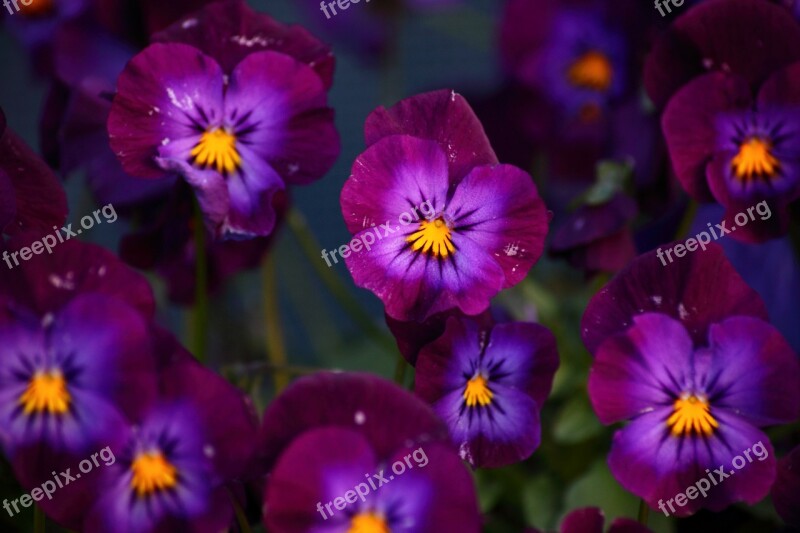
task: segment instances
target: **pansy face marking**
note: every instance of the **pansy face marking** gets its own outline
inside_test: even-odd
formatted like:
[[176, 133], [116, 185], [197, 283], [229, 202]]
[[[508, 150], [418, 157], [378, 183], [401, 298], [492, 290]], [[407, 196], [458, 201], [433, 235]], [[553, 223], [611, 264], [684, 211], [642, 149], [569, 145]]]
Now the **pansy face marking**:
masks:
[[612, 83], [614, 71], [613, 66], [610, 60], [604, 53], [594, 50], [590, 50], [576, 59], [568, 69], [567, 76], [569, 82], [576, 87], [588, 89], [600, 92], [604, 92], [609, 89]]
[[136, 493], [138, 497], [142, 498], [173, 489], [177, 486], [179, 475], [176, 467], [171, 464], [160, 451], [151, 451], [138, 454], [131, 465], [132, 476], [130, 486]]
[[239, 170], [241, 166], [241, 157], [236, 147], [237, 139], [236, 134], [225, 128], [209, 127], [202, 135], [199, 141], [190, 153], [192, 164], [202, 169], [214, 168], [219, 173], [228, 176]]
[[677, 437], [685, 437], [693, 435], [708, 437], [713, 435], [719, 424], [711, 413], [711, 408], [705, 396], [687, 393], [683, 393], [673, 404], [673, 411], [666, 423], [672, 434]]
[[369, 512], [364, 513], [360, 513], [354, 516], [351, 521], [348, 533], [392, 533], [386, 521], [382, 515]]
[[488, 381], [480, 372], [467, 382], [463, 393], [463, 397], [467, 406], [471, 408], [477, 406], [484, 407], [490, 405], [494, 394], [489, 387]]
[[759, 137], [751, 137], [741, 142], [737, 155], [732, 159], [731, 164], [735, 178], [745, 183], [756, 178], [761, 178], [769, 181], [776, 175], [780, 168], [780, 162], [772, 153], [773, 145], [768, 139]]
[[436, 258], [446, 259], [455, 253], [456, 249], [452, 241], [452, 235], [451, 230], [442, 216], [431, 221], [427, 220], [422, 220], [417, 231], [409, 235], [406, 239], [411, 245], [413, 251], [431, 255]]
[[32, 376], [26, 389], [19, 398], [19, 403], [22, 407], [25, 415], [44, 413], [52, 415], [63, 415], [69, 411], [71, 397], [67, 387], [67, 383], [62, 373], [56, 369], [46, 372], [37, 372]]

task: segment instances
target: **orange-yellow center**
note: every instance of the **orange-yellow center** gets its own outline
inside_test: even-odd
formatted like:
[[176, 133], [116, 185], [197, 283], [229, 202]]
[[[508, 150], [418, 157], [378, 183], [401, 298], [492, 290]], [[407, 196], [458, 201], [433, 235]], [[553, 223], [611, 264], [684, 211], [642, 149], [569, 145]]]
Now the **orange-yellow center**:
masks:
[[194, 164], [202, 168], [216, 167], [217, 172], [228, 175], [239, 169], [241, 165], [241, 157], [236, 147], [236, 136], [224, 128], [213, 128], [204, 132], [196, 146], [192, 149], [191, 154]]
[[456, 250], [452, 242], [452, 237], [451, 232], [445, 221], [441, 217], [431, 221], [425, 220], [421, 221], [418, 230], [407, 237], [407, 242], [411, 243], [412, 250], [424, 253], [430, 253], [436, 257], [440, 257], [444, 259], [453, 254]]
[[750, 180], [754, 177], [761, 177], [772, 178], [777, 172], [780, 167], [780, 161], [771, 153], [772, 147], [770, 141], [760, 138], [754, 137], [744, 141], [740, 146], [738, 154], [732, 159], [731, 164], [736, 177], [741, 181], [746, 181]]
[[54, 5], [52, 0], [32, 0], [31, 5], [25, 5], [18, 1], [21, 13], [27, 16], [34, 17], [41, 17], [49, 15], [54, 11]]
[[570, 67], [567, 73], [567, 78], [572, 85], [597, 91], [606, 91], [611, 85], [613, 78], [613, 67], [607, 56], [600, 52], [596, 51], [588, 51], [577, 59]]
[[164, 456], [161, 452], [156, 451], [154, 452], [140, 453], [135, 459], [131, 465], [132, 476], [131, 481], [131, 487], [139, 497], [149, 496], [156, 492], [164, 491], [172, 489], [177, 485], [178, 479], [178, 471]]
[[695, 435], [708, 437], [712, 435], [719, 424], [710, 412], [710, 407], [706, 397], [687, 394], [684, 394], [673, 403], [673, 412], [666, 422], [668, 427], [673, 435], [677, 437]]
[[467, 382], [465, 389], [463, 393], [463, 397], [468, 407], [475, 407], [476, 405], [485, 406], [490, 404], [494, 395], [492, 391], [489, 389], [488, 382], [485, 377], [480, 374], [478, 374]]
[[391, 533], [391, 530], [383, 516], [372, 513], [361, 513], [354, 516], [351, 521], [349, 529], [347, 533]]
[[63, 414], [69, 411], [71, 398], [66, 381], [60, 371], [51, 371], [49, 372], [37, 372], [31, 379], [26, 389], [19, 398], [19, 402], [22, 406], [24, 414], [28, 415], [34, 413]]

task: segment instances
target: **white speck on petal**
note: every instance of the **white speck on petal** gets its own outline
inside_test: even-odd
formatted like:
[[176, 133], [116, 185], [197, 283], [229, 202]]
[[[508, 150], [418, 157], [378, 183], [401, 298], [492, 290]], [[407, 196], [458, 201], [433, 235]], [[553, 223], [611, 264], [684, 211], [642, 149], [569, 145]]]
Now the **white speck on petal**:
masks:
[[678, 309], [679, 317], [682, 319], [686, 319], [689, 315], [684, 305], [682, 304], [683, 303], [679, 304]]
[[181, 25], [183, 29], [187, 29], [196, 26], [198, 22], [196, 18], [192, 18], [185, 20]]
[[656, 306], [661, 305], [662, 299], [662, 297], [661, 296], [653, 295], [655, 296], [651, 296], [651, 300], [655, 303]]
[[166, 146], [171, 142], [169, 138], [164, 138], [161, 142], [162, 146]]
[[362, 425], [366, 422], [366, 417], [363, 411], [357, 411], [354, 416], [354, 420], [357, 425]]
[[210, 458], [214, 457], [215, 453], [215, 451], [214, 447], [210, 445], [206, 445], [205, 447], [204, 445], [203, 451], [204, 455], [208, 458]]

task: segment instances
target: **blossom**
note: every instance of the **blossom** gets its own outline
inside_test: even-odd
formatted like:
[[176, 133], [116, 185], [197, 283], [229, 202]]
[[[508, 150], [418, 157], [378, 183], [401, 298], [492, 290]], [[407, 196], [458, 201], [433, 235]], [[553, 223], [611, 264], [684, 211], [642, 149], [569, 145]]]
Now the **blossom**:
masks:
[[443, 336], [421, 350], [416, 367], [415, 392], [432, 406], [449, 427], [452, 439], [459, 448], [460, 456], [475, 467], [500, 467], [525, 459], [538, 447], [540, 440], [539, 412], [549, 393], [558, 363], [558, 355], [554, 337], [545, 327], [528, 323], [509, 323], [483, 329], [474, 321], [449, 318]]
[[[800, 26], [783, 7], [759, 0], [707, 0], [690, 9], [680, 16], [656, 42], [646, 61], [644, 75], [645, 86], [650, 97], [658, 107], [662, 108], [679, 88], [697, 76], [712, 72], [729, 73], [743, 78], [750, 88], [754, 89], [774, 72], [800, 59]], [[747, 34], [748, 42], [743, 45], [742, 36]]]
[[62, 224], [66, 218], [67, 208], [66, 195], [56, 177], [45, 163], [7, 125], [4, 113], [0, 108], [0, 234], [13, 234], [28, 230], [50, 230], [53, 225]]
[[[469, 474], [448, 442], [446, 429], [427, 405], [391, 382], [370, 375], [322, 373], [298, 380], [278, 398], [265, 413], [261, 439], [262, 461], [270, 470], [265, 495], [265, 525], [269, 530], [298, 532], [330, 527], [338, 529], [367, 528], [396, 531], [479, 530], [480, 521], [474, 487]], [[340, 502], [333, 509], [332, 502], [372, 478], [376, 487], [368, 495], [342, 510]], [[386, 482], [374, 481], [373, 475], [385, 478]], [[406, 466], [401, 470], [397, 461]]]
[[226, 529], [233, 520], [234, 513], [227, 487], [246, 477], [254, 449], [257, 424], [253, 407], [240, 392], [221, 378], [194, 361], [173, 339], [170, 343], [176, 351], [175, 356], [161, 374], [162, 394], [149, 410], [124, 429], [122, 442], [115, 450], [116, 464], [102, 469], [93, 487], [100, 495], [86, 512], [82, 530], [89, 532], [139, 532], [187, 530], [218, 531]]
[[779, 514], [787, 524], [793, 527], [800, 527], [800, 446], [793, 449], [789, 454], [778, 462], [776, 480], [772, 488], [771, 494], [774, 505]]
[[[608, 460], [611, 471], [623, 487], [643, 499], [653, 508], [668, 506], [673, 512], [672, 499], [715, 470], [723, 470], [724, 478], [718, 478], [703, 497], [676, 502], [674, 513], [679, 516], [691, 514], [703, 507], [718, 511], [738, 500], [753, 504], [767, 495], [775, 477], [774, 452], [767, 436], [759, 428], [769, 425], [792, 422], [800, 416], [800, 392], [796, 385], [800, 377], [800, 361], [781, 335], [771, 325], [757, 318], [735, 316], [710, 325], [705, 343], [697, 345], [682, 323], [662, 313], [645, 313], [634, 317], [631, 325], [625, 332], [608, 339], [597, 348], [588, 384], [589, 394], [595, 411], [603, 424], [631, 421], [615, 434]], [[734, 458], [752, 450], [754, 455], [745, 464], [737, 464]], [[738, 470], [728, 474], [732, 464]]]
[[[156, 42], [135, 56], [120, 75], [108, 122], [111, 145], [128, 174], [153, 180], [177, 172], [193, 187], [205, 216], [208, 229], [217, 237], [239, 239], [269, 235], [274, 228], [275, 214], [271, 207], [272, 197], [289, 183], [305, 184], [317, 179], [329, 170], [339, 152], [339, 142], [326, 96], [327, 85], [314, 69], [291, 55], [268, 48], [269, 34], [225, 34], [231, 26], [225, 25], [222, 32], [205, 39], [201, 48], [176, 42]], [[213, 13], [208, 11], [200, 18], [194, 17], [180, 23], [187, 28], [201, 24], [205, 29]], [[242, 52], [247, 46], [225, 44], [251, 38], [263, 45], [254, 51]], [[240, 20], [248, 14], [241, 5], [238, 9]], [[184, 35], [189, 42], [198, 37]], [[268, 26], [280, 27], [269, 19]], [[221, 9], [219, 4], [206, 9]]]
[[[700, 76], [685, 85], [672, 98], [666, 108], [662, 120], [664, 132], [677, 177], [687, 192], [700, 201], [716, 201], [726, 208], [724, 220], [731, 229], [730, 237], [749, 242], [758, 242], [786, 233], [788, 226], [787, 206], [800, 196], [800, 127], [796, 124], [800, 118], [800, 99], [796, 94], [800, 87], [800, 61], [775, 72], [760, 85], [757, 94], [753, 95], [745, 78], [734, 74], [713, 73]], [[759, 209], [757, 218], [751, 213], [761, 201], [768, 210]]]
[[454, 93], [441, 91], [409, 98], [389, 111], [380, 109], [367, 119], [366, 134], [369, 147], [356, 160], [341, 195], [342, 212], [349, 229], [356, 239], [377, 241], [371, 249], [349, 254], [345, 259], [356, 284], [372, 291], [383, 301], [388, 315], [399, 320], [424, 320], [437, 313], [456, 308], [471, 316], [488, 309], [490, 298], [503, 289], [517, 284], [541, 255], [547, 224], [546, 211], [530, 176], [516, 167], [492, 163], [494, 155], [476, 118], [464, 100]]
[[137, 311], [115, 298], [97, 294], [85, 294], [76, 297], [57, 312], [46, 315], [40, 322], [29, 316], [0, 324], [0, 388], [0, 417], [2, 421], [0, 444], [14, 466], [16, 475], [24, 484], [37, 485], [50, 476], [50, 466], [41, 462], [41, 453], [68, 455], [75, 458], [116, 442], [127, 416], [135, 417], [148, 407], [156, 392], [156, 362], [149, 338], [148, 323]]
[[584, 313], [581, 324], [581, 336], [588, 350], [594, 354], [603, 340], [627, 330], [637, 315], [650, 312], [661, 313], [681, 321], [691, 337], [698, 345], [706, 342], [710, 325], [733, 316], [749, 316], [768, 321], [768, 313], [759, 295], [743, 281], [726, 258], [720, 246], [712, 243], [705, 251], [699, 251], [664, 267], [654, 251], [640, 255], [621, 271], [591, 299]]

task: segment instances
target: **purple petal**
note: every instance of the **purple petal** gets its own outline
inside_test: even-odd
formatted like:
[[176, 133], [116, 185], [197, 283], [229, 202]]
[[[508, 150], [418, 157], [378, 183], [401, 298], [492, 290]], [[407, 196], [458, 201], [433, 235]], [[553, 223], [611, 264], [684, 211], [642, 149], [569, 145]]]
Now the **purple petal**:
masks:
[[699, 201], [714, 201], [706, 181], [706, 166], [713, 156], [717, 146], [719, 134], [717, 130], [718, 116], [724, 112], [749, 108], [752, 103], [752, 95], [745, 79], [720, 73], [713, 73], [696, 78], [679, 90], [667, 105], [662, 118], [663, 130], [677, 178], [689, 194]]
[[130, 61], [117, 81], [117, 94], [114, 99], [108, 121], [111, 147], [117, 154], [126, 172], [136, 177], [157, 178], [165, 176], [164, 169], [156, 165], [156, 157], [188, 159], [188, 151], [175, 150], [172, 142], [199, 137], [192, 120], [202, 111], [207, 117], [221, 117], [223, 109], [223, 72], [216, 62], [193, 47], [181, 44], [153, 44], [138, 54]]
[[771, 494], [774, 505], [778, 513], [788, 525], [800, 528], [800, 445], [778, 462], [777, 471], [777, 478], [772, 488]]
[[588, 383], [589, 395], [598, 418], [606, 424], [629, 419], [659, 406], [671, 404], [687, 383], [687, 374], [692, 367], [693, 344], [691, 339], [681, 323], [665, 315], [653, 313], [647, 313], [633, 317], [633, 325], [622, 334], [608, 339], [597, 348]]
[[522, 280], [542, 254], [548, 227], [547, 211], [530, 175], [515, 167], [508, 165], [475, 167], [457, 187], [444, 213], [452, 218], [454, 235], [453, 241], [457, 248], [462, 245], [462, 235], [490, 254], [503, 270], [506, 278], [504, 288], [510, 287]]
[[647, 312], [662, 313], [681, 320], [695, 343], [702, 346], [707, 341], [709, 325], [737, 315], [756, 317], [768, 321], [768, 314], [759, 295], [745, 283], [729, 263], [720, 246], [712, 243], [705, 251], [698, 251], [680, 260], [664, 265], [655, 252], [649, 252], [638, 257], [625, 269], [619, 273], [591, 299], [584, 314], [581, 325], [581, 336], [588, 350], [593, 353], [606, 338], [622, 332], [632, 323], [634, 316]]
[[492, 148], [480, 122], [464, 98], [452, 90], [442, 90], [414, 96], [402, 100], [389, 109], [380, 107], [368, 116], [365, 126], [366, 146], [371, 146], [384, 137], [401, 134], [437, 141], [447, 156], [450, 178], [456, 183], [474, 167], [480, 165], [497, 163], [497, 158]]
[[354, 163], [351, 176], [345, 183], [341, 193], [342, 212], [349, 231], [355, 234], [388, 222], [395, 227], [403, 214], [413, 215], [416, 221], [423, 215], [415, 210], [426, 202], [432, 207], [431, 211], [440, 214], [444, 208], [449, 185], [448, 180], [446, 155], [437, 143], [405, 135], [396, 135], [376, 142], [358, 157]]

